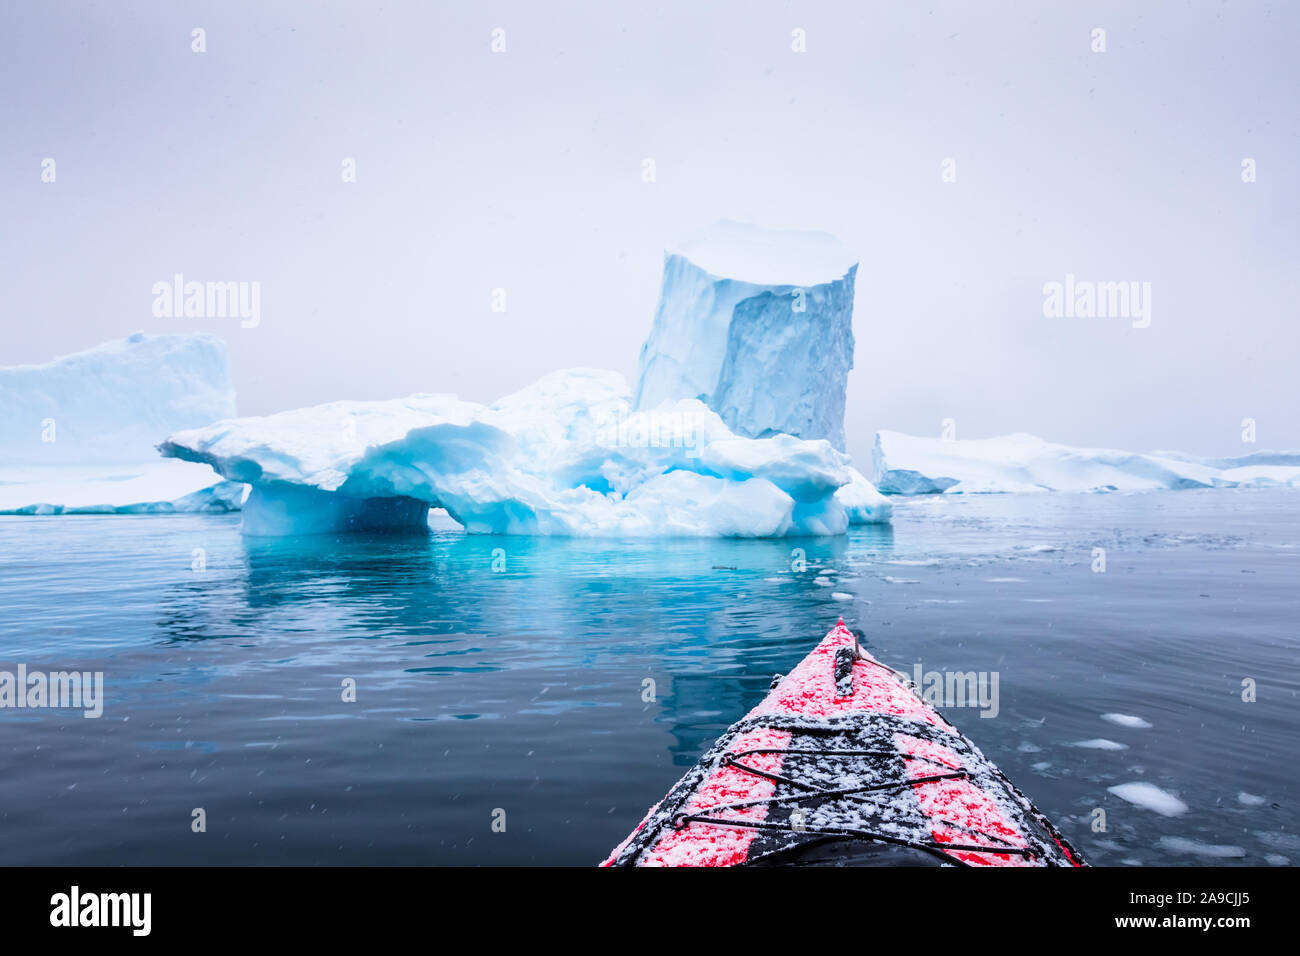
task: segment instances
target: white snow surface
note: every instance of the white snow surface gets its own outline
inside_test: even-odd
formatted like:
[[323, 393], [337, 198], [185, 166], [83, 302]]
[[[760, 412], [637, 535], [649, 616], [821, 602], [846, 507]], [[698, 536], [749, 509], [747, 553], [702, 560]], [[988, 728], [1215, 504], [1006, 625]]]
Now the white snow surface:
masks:
[[[378, 402], [343, 401], [261, 417], [229, 420], [172, 435], [159, 447], [164, 455], [209, 465], [225, 478], [254, 486], [243, 511], [247, 534], [272, 535], [424, 525], [429, 507], [441, 507], [469, 532], [601, 536], [721, 536], [754, 537], [843, 533], [853, 518], [883, 520], [865, 478], [859, 488], [847, 457], [823, 440], [806, 441], [785, 434], [758, 439], [737, 437], [712, 410], [693, 398], [663, 403], [652, 411], [633, 412], [628, 386], [618, 373], [577, 368], [553, 373], [488, 407], [439, 393]], [[846, 505], [837, 494], [848, 485], [856, 497]]]
[[187, 462], [159, 461], [155, 445], [172, 431], [234, 416], [236, 409], [225, 343], [211, 335], [152, 335], [138, 333], [42, 364], [0, 368], [0, 514], [69, 514], [239, 510], [244, 488], [215, 480], [209, 469]]
[[634, 406], [639, 410], [656, 409], [662, 402], [696, 398], [715, 411], [732, 431], [745, 438], [783, 433], [806, 439], [828, 439], [836, 448], [844, 448], [843, 423], [848, 372], [853, 366], [854, 340], [852, 322], [856, 261], [835, 238], [824, 233], [772, 230], [724, 220], [666, 250], [661, 294], [653, 327], [641, 351]]
[[772, 284], [807, 287], [843, 278], [857, 263], [857, 259], [837, 238], [826, 232], [772, 229], [730, 220], [722, 220], [669, 244], [665, 253], [684, 257], [702, 269], [718, 277], [761, 285]]
[[886, 494], [1061, 492], [1137, 492], [1167, 489], [1288, 486], [1300, 489], [1300, 452], [1261, 452], [1233, 459], [1201, 459], [1169, 452], [1143, 454], [1107, 449], [1073, 448], [1021, 433], [986, 439], [950, 440], [912, 436], [892, 431], [879, 431], [873, 453], [875, 485]]

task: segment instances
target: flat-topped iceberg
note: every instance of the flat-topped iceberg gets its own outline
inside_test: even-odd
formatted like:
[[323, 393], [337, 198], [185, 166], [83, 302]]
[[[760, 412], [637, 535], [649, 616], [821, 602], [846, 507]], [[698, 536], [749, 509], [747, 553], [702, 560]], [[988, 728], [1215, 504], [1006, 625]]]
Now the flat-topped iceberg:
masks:
[[0, 514], [62, 514], [239, 510], [243, 487], [214, 482], [209, 469], [178, 461], [159, 461], [154, 446], [170, 432], [233, 416], [236, 411], [225, 343], [211, 335], [133, 335], [42, 364], [0, 368]]
[[856, 260], [835, 238], [825, 233], [771, 230], [734, 222], [720, 222], [666, 250], [660, 299], [653, 327], [642, 349], [634, 405], [639, 410], [654, 409], [666, 400], [697, 399], [716, 412], [730, 429], [742, 437], [762, 437], [782, 433], [806, 439], [824, 439], [843, 449], [847, 374], [853, 366], [854, 339], [852, 325]]
[[165, 456], [206, 464], [227, 479], [253, 485], [244, 509], [244, 531], [255, 536], [424, 526], [430, 508], [442, 508], [469, 532], [590, 536], [721, 536], [754, 537], [844, 533], [851, 520], [885, 521], [888, 511], [867, 501], [847, 458], [827, 441], [776, 435], [760, 439], [737, 437], [716, 412], [694, 399], [665, 402], [653, 410], [634, 412], [627, 383], [615, 372], [578, 369], [556, 372], [488, 407], [450, 395], [430, 394], [383, 402], [337, 402], [260, 418], [236, 419], [174, 434], [159, 447]]
[[42, 364], [0, 368], [0, 458], [7, 465], [45, 466], [156, 461], [155, 443], [173, 431], [204, 425], [236, 414], [234, 390], [229, 371], [226, 345], [212, 335], [153, 335], [138, 333]]
[[1073, 448], [1021, 433], [988, 439], [950, 440], [911, 436], [891, 431], [878, 431], [874, 449], [875, 482], [881, 493], [898, 495], [1027, 492], [1132, 492], [1165, 489], [1287, 485], [1300, 488], [1300, 452], [1260, 452], [1238, 458], [1204, 459], [1168, 452], [1142, 454], [1106, 449]]

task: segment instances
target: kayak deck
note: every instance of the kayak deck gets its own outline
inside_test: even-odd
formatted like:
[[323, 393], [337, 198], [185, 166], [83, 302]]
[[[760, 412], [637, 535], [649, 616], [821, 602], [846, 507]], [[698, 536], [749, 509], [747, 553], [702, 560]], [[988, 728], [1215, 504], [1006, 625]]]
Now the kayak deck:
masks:
[[842, 621], [788, 676], [776, 679], [768, 696], [720, 738], [602, 865], [717, 866], [767, 864], [965, 865], [976, 866], [1082, 866], [1082, 859], [1049, 822], [976, 747], [906, 686], [899, 676], [866, 653]]

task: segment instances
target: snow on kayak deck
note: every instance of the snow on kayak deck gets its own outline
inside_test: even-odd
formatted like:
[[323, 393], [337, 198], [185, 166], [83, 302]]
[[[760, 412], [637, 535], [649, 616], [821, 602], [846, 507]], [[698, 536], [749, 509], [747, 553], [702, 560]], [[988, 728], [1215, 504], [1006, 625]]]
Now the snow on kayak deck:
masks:
[[[842, 620], [765, 698], [719, 740], [601, 865], [628, 864], [660, 866], [725, 866], [752, 863], [803, 845], [801, 834], [862, 841], [880, 847], [890, 843], [972, 866], [1084, 865], [1058, 833], [982, 754], [905, 685], [898, 675], [861, 650]], [[889, 757], [894, 754], [901, 760], [891, 769]]]
[[[695, 822], [688, 827], [670, 831], [643, 857], [642, 864], [652, 866], [731, 866], [746, 862], [750, 848], [759, 832], [755, 829]], [[695, 814], [735, 802], [766, 799], [775, 795], [776, 782], [755, 777], [730, 765], [719, 770], [686, 803], [682, 812]], [[737, 737], [733, 747], [738, 751], [756, 749], [786, 749], [792, 736], [787, 732], [760, 729]], [[732, 818], [761, 824], [768, 815], [768, 806], [760, 804], [728, 811]], [[780, 772], [783, 761], [782, 754], [756, 755], [748, 765], [771, 774]]]
[[837, 697], [833, 676], [836, 651], [842, 647], [853, 647], [855, 643], [851, 632], [841, 624], [780, 683], [776, 689], [746, 716], [783, 713], [820, 717], [867, 711], [902, 716], [952, 729], [923, 701], [903, 689], [894, 673], [863, 652], [865, 666], [855, 669], [852, 696]]

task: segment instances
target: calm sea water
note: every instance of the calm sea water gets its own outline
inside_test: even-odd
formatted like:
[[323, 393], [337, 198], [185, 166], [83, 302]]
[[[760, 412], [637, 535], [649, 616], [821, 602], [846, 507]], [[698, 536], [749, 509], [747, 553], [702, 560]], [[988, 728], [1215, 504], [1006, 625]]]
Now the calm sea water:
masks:
[[[103, 670], [106, 705], [100, 720], [71, 711], [0, 710], [0, 864], [591, 864], [602, 858], [729, 723], [764, 696], [772, 674], [789, 670], [843, 614], [878, 658], [903, 670], [997, 672], [999, 715], [985, 719], [975, 707], [945, 711], [1099, 865], [1300, 864], [1300, 768], [1300, 496], [1292, 491], [1210, 491], [1127, 496], [939, 497], [899, 502], [893, 528], [859, 529], [844, 539], [764, 541], [597, 541], [466, 536], [450, 530], [414, 536], [242, 540], [236, 516], [0, 517], [0, 670]], [[1174, 817], [1119, 799], [1108, 787], [1147, 781], [1187, 805]], [[1150, 727], [1119, 726], [1102, 714], [1137, 716]], [[206, 833], [191, 832], [194, 809], [206, 812]], [[1257, 701], [1243, 702], [1243, 679], [1255, 680]], [[1095, 573], [1093, 548], [1105, 548], [1106, 572]], [[346, 680], [356, 681], [356, 702], [342, 701]], [[1078, 747], [1100, 738], [1124, 749]], [[207, 570], [191, 569], [200, 548]]]

